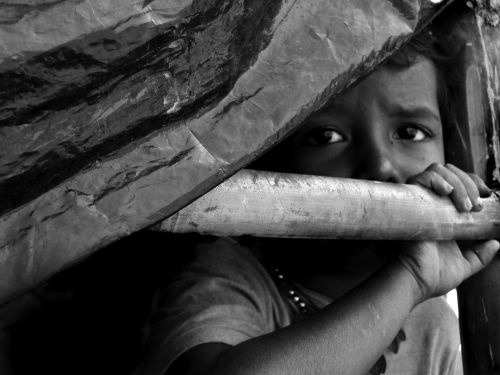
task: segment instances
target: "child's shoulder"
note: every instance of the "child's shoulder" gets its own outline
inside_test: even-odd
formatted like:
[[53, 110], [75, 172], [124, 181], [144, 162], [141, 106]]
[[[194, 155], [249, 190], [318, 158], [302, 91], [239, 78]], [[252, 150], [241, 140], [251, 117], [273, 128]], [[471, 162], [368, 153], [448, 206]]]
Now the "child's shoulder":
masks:
[[202, 239], [194, 248], [192, 261], [187, 264], [185, 268], [189, 272], [193, 272], [211, 275], [218, 275], [236, 280], [247, 279], [257, 279], [267, 278], [267, 272], [260, 259], [260, 250], [258, 244], [250, 241], [235, 237], [213, 237]]

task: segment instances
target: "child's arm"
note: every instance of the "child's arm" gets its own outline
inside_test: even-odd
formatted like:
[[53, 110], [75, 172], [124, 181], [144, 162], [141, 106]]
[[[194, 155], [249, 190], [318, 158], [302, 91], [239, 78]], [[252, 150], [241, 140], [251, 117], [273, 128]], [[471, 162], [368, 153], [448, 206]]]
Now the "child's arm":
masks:
[[[220, 344], [207, 344], [191, 349], [181, 357], [178, 366], [183, 360], [191, 370], [190, 374], [302, 374], [306, 373], [323, 374], [365, 374], [390, 344], [410, 312], [417, 304], [431, 297], [430, 293], [442, 289], [442, 285], [434, 285], [435, 282], [455, 287], [450, 281], [459, 282], [481, 268], [482, 264], [474, 259], [470, 262], [451, 248], [442, 250], [425, 243], [421, 251], [439, 255], [435, 269], [440, 269], [439, 265], [452, 261], [463, 264], [463, 274], [447, 273], [447, 269], [443, 270], [441, 279], [425, 279], [427, 274], [418, 275], [418, 281], [408, 267], [397, 261], [387, 264], [372, 277], [337, 301], [315, 314], [282, 330], [249, 340], [234, 347], [224, 346]], [[480, 253], [485, 262], [490, 262], [498, 248], [498, 243], [488, 242], [477, 246], [474, 250]], [[419, 251], [418, 245], [411, 250]], [[177, 374], [173, 371], [166, 374]]]
[[[406, 269], [399, 264], [393, 263], [379, 272], [367, 282], [317, 313], [284, 329], [249, 340], [233, 347], [218, 347], [220, 353], [210, 353], [211, 345], [215, 348], [217, 344], [207, 344], [203, 347], [193, 348], [183, 356], [193, 367], [191, 374], [273, 374], [366, 374], [386, 348], [390, 345], [412, 308], [421, 298], [418, 286]], [[207, 358], [207, 354], [212, 354], [212, 359]], [[205, 368], [198, 368], [199, 363]]]

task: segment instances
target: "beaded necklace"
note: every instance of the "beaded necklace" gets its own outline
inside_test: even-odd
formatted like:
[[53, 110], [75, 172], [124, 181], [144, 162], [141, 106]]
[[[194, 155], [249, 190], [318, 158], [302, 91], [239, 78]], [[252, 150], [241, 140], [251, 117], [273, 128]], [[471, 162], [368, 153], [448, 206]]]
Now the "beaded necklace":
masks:
[[305, 316], [310, 315], [310, 314], [319, 310], [319, 308], [312, 303], [298, 288], [295, 282], [287, 278], [283, 272], [278, 268], [274, 267], [271, 274], [273, 279], [277, 285], [280, 292], [284, 294], [289, 303], [301, 314]]
[[[308, 297], [304, 295], [298, 287], [297, 283], [287, 278], [283, 272], [278, 267], [268, 267], [268, 270], [279, 290], [286, 298], [289, 303], [303, 316], [307, 316], [315, 312], [321, 309], [313, 303]], [[379, 375], [384, 374], [387, 368], [387, 362], [385, 357], [383, 354], [371, 369], [369, 373], [373, 375]], [[399, 350], [400, 343], [406, 340], [406, 336], [404, 331], [401, 328], [388, 349], [394, 353], [397, 354]]]

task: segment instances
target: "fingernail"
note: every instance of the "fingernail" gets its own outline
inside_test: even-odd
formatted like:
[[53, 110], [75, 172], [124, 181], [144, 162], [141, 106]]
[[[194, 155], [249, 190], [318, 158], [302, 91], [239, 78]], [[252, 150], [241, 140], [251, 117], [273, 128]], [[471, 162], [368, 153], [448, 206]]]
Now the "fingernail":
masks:
[[467, 211], [470, 211], [471, 210], [473, 206], [471, 201], [468, 197], [464, 200], [464, 204]]
[[483, 208], [483, 206], [480, 200], [478, 198], [474, 203], [474, 208], [478, 210], [482, 210]]
[[488, 187], [484, 181], [481, 181], [483, 189], [488, 192], [489, 195], [491, 193], [491, 189]]
[[443, 185], [448, 194], [452, 193], [454, 189], [453, 186], [448, 183], [449, 182], [443, 181]]
[[491, 240], [492, 245], [498, 250], [500, 247], [500, 242], [499, 242], [496, 240]]

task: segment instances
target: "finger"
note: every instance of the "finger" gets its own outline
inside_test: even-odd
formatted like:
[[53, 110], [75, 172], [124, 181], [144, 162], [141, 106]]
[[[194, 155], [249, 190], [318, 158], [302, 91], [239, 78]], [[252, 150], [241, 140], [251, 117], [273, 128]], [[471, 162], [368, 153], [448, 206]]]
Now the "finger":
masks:
[[444, 178], [434, 171], [430, 170], [427, 170], [417, 175], [413, 176], [407, 180], [407, 183], [412, 184], [417, 184], [432, 190], [439, 195], [443, 196], [447, 196], [451, 194], [454, 189]]
[[448, 163], [447, 162], [446, 166], [449, 170], [456, 174], [460, 179], [464, 186], [467, 191], [468, 198], [472, 203], [473, 207], [472, 208], [473, 211], [481, 211], [482, 207], [479, 194], [479, 190], [475, 182], [468, 173], [465, 172], [452, 164]]
[[493, 259], [497, 253], [500, 247], [500, 243], [496, 240], [490, 240], [483, 242], [479, 243], [463, 251], [463, 255], [469, 263], [471, 268], [470, 269], [471, 272], [469, 276], [471, 276], [479, 271], [488, 265]]
[[478, 188], [480, 195], [480, 197], [489, 197], [491, 194], [491, 190], [481, 178], [475, 174], [469, 174], [469, 175], [475, 183]]
[[451, 199], [458, 211], [463, 212], [468, 212], [472, 209], [473, 205], [469, 197], [469, 194], [462, 180], [458, 175], [448, 168], [440, 164], [434, 163], [428, 168], [438, 174], [443, 178], [453, 187], [453, 191], [450, 195]]

